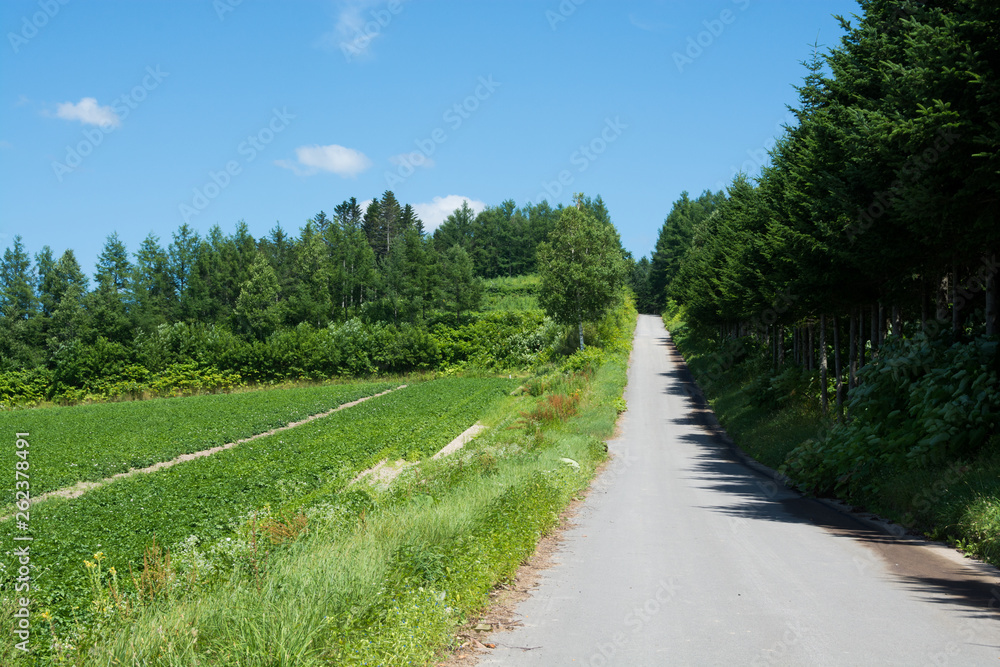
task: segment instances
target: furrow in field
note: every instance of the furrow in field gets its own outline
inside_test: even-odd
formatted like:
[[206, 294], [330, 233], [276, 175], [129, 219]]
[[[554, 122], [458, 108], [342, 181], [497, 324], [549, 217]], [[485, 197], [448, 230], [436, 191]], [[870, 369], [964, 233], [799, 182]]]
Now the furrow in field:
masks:
[[[140, 470], [190, 454], [240, 441], [330, 410], [338, 406], [390, 388], [389, 383], [358, 383], [345, 385], [330, 385], [140, 401], [8, 411], [0, 411], [0, 431], [30, 433], [31, 492], [36, 496], [60, 490], [67, 490], [82, 482], [102, 483], [123, 473]], [[13, 478], [0, 484], [5, 499], [13, 498]], [[9, 513], [13, 507], [0, 505], [0, 512]]]
[[[326, 417], [341, 410], [352, 407], [371, 399], [383, 396], [391, 392], [405, 388], [407, 384], [345, 403], [319, 414], [315, 414], [295, 422], [222, 445], [182, 455], [170, 460], [159, 462], [145, 468], [131, 469], [96, 482], [80, 482], [73, 486], [48, 492], [30, 499], [30, 505], [56, 497], [68, 499], [76, 498], [91, 490], [101, 487], [115, 480], [136, 475], [153, 473], [187, 461], [209, 456], [236, 446], [298, 427], [318, 419]], [[9, 519], [12, 515], [0, 517], [0, 522]]]

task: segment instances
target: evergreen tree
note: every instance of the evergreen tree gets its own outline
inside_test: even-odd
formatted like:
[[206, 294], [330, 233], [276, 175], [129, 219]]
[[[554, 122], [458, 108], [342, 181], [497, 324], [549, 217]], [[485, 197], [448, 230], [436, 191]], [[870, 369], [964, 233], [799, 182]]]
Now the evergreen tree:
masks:
[[387, 255], [391, 244], [394, 237], [400, 233], [400, 220], [402, 213], [401, 207], [395, 196], [391, 191], [388, 190], [383, 193], [380, 205], [380, 212], [381, 218], [380, 225], [380, 229], [382, 237], [381, 241], [382, 243], [381, 248], [383, 257]]
[[29, 319], [34, 317], [38, 306], [35, 291], [36, 278], [29, 256], [24, 248], [21, 235], [16, 235], [13, 240], [13, 245], [6, 249], [0, 262], [0, 325], [0, 351], [3, 366], [16, 367], [33, 364], [33, 326]]
[[305, 321], [317, 327], [325, 326], [330, 320], [333, 308], [331, 297], [331, 266], [328, 247], [310, 220], [302, 230], [299, 241], [294, 245], [291, 271], [294, 281], [288, 295], [286, 307], [286, 319], [291, 326]]
[[406, 204], [403, 208], [399, 220], [399, 226], [400, 234], [411, 228], [415, 229], [419, 235], [423, 236], [424, 232], [423, 224], [410, 204]]
[[277, 276], [270, 262], [263, 252], [259, 252], [251, 266], [248, 279], [242, 286], [234, 314], [239, 328], [245, 333], [262, 340], [275, 331], [282, 318], [282, 309], [279, 300], [279, 289]]
[[293, 250], [295, 242], [277, 222], [267, 237], [260, 241], [260, 250], [267, 257], [278, 280], [279, 299], [283, 300], [287, 299], [295, 279], [293, 273]]
[[169, 257], [159, 244], [159, 239], [151, 232], [143, 241], [135, 255], [132, 284], [137, 322], [147, 332], [171, 320], [170, 306], [173, 289], [169, 268]]
[[685, 190], [672, 207], [660, 230], [654, 251], [651, 258], [649, 291], [653, 300], [653, 308], [658, 312], [662, 312], [665, 307], [666, 290], [677, 274], [681, 260], [691, 245], [695, 227], [709, 217], [725, 198], [723, 192], [715, 193], [706, 191], [695, 200], [691, 200]]
[[636, 263], [633, 260], [629, 280], [629, 284], [635, 296], [635, 302], [636, 308], [640, 313], [655, 314], [656, 308], [650, 287], [650, 263], [648, 258], [644, 256]]
[[433, 235], [435, 246], [439, 252], [444, 252], [457, 244], [461, 246], [470, 254], [475, 254], [473, 231], [475, 215], [467, 200], [463, 200], [461, 207], [457, 209], [435, 230]]
[[187, 223], [183, 223], [177, 232], [172, 233], [173, 239], [167, 250], [168, 261], [167, 266], [170, 290], [167, 296], [173, 318], [181, 320], [193, 317], [192, 313], [187, 310], [185, 302], [188, 296], [191, 278], [195, 265], [200, 244], [200, 237]]
[[472, 260], [467, 251], [460, 245], [456, 243], [445, 252], [441, 261], [441, 272], [442, 276], [441, 289], [446, 306], [455, 312], [457, 324], [461, 325], [462, 313], [477, 309], [481, 301], [482, 295], [482, 282], [475, 274]]
[[67, 249], [56, 263], [53, 294], [59, 297], [51, 319], [50, 333], [46, 340], [47, 351], [51, 366], [55, 363], [55, 359], [60, 349], [79, 340], [90, 342], [95, 336], [84, 304], [88, 288], [88, 281], [80, 267], [72, 250]]
[[133, 268], [129, 260], [125, 245], [119, 238], [116, 232], [107, 238], [98, 260], [95, 277], [96, 287], [87, 297], [87, 308], [92, 318], [92, 325], [103, 337], [112, 342], [127, 343], [133, 338], [132, 308], [134, 301], [132, 290], [132, 280]]
[[367, 241], [374, 254], [377, 259], [381, 259], [384, 255], [386, 250], [385, 239], [385, 231], [382, 226], [384, 220], [381, 211], [381, 206], [378, 199], [373, 199], [369, 204], [365, 211], [362, 219], [361, 226]]
[[34, 286], [36, 279], [29, 256], [23, 247], [23, 238], [17, 234], [13, 240], [13, 245], [6, 249], [0, 262], [0, 311], [7, 322], [24, 321], [34, 314], [37, 306]]

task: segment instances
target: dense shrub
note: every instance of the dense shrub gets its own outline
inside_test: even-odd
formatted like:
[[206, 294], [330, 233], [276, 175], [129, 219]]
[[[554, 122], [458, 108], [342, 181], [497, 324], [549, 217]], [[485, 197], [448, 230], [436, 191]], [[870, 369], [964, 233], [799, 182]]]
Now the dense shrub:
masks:
[[31, 405], [43, 401], [52, 382], [52, 373], [46, 369], [40, 367], [31, 370], [11, 371], [0, 373], [0, 407], [8, 407], [24, 405]]
[[888, 340], [875, 359], [859, 371], [861, 385], [850, 392], [848, 406], [851, 419], [847, 424], [835, 426], [827, 435], [804, 443], [789, 454], [785, 467], [792, 476], [817, 492], [830, 492], [842, 487], [853, 487], [878, 484], [872, 473], [877, 470], [928, 467], [976, 456], [998, 428], [1000, 421], [1000, 389], [997, 370], [997, 342], [982, 338], [970, 343], [952, 343], [945, 337], [934, 339], [921, 334], [909, 339]]

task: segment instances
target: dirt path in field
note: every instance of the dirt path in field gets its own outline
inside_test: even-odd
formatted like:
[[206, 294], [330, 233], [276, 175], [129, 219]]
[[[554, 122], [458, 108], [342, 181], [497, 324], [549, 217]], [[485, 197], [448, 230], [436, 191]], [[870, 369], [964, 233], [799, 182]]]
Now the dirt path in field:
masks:
[[[353, 485], [364, 479], [368, 480], [370, 484], [386, 489], [399, 474], [408, 467], [417, 463], [400, 460], [390, 464], [387, 459], [383, 459], [374, 466], [361, 472], [349, 483]], [[482, 423], [477, 422], [463, 432], [431, 458], [437, 459], [451, 454], [459, 450], [486, 428]]]
[[477, 422], [458, 436], [454, 440], [439, 451], [431, 458], [437, 459], [451, 454], [459, 450], [467, 443], [477, 436], [481, 431], [485, 429], [484, 425]]
[[[79, 482], [73, 486], [44, 493], [31, 499], [32, 504], [56, 497], [71, 499], [76, 498], [91, 490], [98, 488], [115, 480], [136, 475], [152, 473], [185, 462], [212, 455], [250, 441], [276, 434], [328, 416], [341, 410], [355, 406], [371, 399], [383, 396], [394, 391], [404, 389], [407, 385], [401, 386], [345, 403], [325, 412], [312, 415], [301, 420], [223, 445], [191, 453], [181, 455], [171, 460], [160, 462], [141, 469], [132, 469], [95, 482]], [[0, 517], [1, 522], [14, 515]]]

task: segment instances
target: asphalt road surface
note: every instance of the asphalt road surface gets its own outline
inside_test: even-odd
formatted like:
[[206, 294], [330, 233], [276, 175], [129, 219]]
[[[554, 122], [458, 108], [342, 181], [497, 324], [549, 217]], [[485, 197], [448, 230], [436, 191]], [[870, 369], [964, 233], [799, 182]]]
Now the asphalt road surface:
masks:
[[704, 407], [693, 394], [686, 370], [657, 316], [640, 316], [636, 332], [621, 433], [608, 447], [615, 458], [595, 484], [558, 554], [556, 565], [546, 571], [534, 595], [518, 606], [522, 627], [490, 636], [498, 647], [480, 660], [479, 665], [529, 666], [790, 665], [1000, 666], [1000, 572], [964, 559], [948, 549], [885, 534], [847, 514], [799, 496], [743, 465], [706, 421]]

